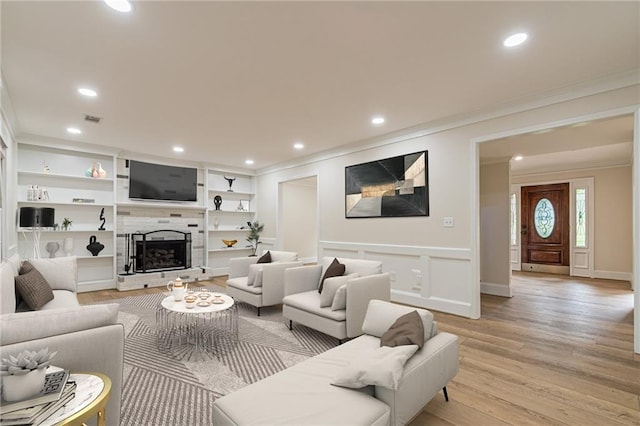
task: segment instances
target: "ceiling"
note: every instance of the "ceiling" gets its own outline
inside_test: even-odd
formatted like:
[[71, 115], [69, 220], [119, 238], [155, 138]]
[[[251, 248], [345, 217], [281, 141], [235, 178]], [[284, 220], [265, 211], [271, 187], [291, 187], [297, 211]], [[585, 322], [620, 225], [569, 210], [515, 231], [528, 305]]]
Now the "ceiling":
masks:
[[[116, 13], [100, 1], [1, 1], [2, 73], [17, 121], [16, 136], [30, 134], [112, 147], [124, 151], [223, 165], [259, 169], [425, 123], [484, 112], [553, 94], [578, 84], [638, 70], [640, 61], [640, 2], [238, 2], [137, 1], [131, 14]], [[521, 31], [529, 32], [529, 40], [520, 47], [508, 49], [500, 44], [506, 36]], [[75, 91], [84, 85], [98, 90], [98, 97], [89, 100]], [[383, 115], [387, 122], [377, 127], [369, 122], [374, 115]], [[85, 114], [104, 118], [99, 125], [83, 121]], [[75, 136], [65, 132], [68, 126], [79, 127], [83, 133]], [[174, 144], [186, 148], [182, 155], [171, 152]], [[303, 150], [292, 149], [296, 141], [306, 144]], [[256, 163], [245, 167], [248, 157]]]

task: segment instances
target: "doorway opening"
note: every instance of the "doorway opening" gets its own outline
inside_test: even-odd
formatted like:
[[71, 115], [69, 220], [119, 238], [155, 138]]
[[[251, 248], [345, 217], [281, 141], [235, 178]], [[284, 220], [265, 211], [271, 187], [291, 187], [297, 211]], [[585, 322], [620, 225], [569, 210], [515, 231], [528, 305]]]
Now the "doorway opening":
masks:
[[319, 236], [318, 227], [318, 198], [317, 175], [279, 182], [278, 223], [278, 245], [281, 249], [298, 253], [298, 259], [306, 263], [312, 263], [317, 261]]

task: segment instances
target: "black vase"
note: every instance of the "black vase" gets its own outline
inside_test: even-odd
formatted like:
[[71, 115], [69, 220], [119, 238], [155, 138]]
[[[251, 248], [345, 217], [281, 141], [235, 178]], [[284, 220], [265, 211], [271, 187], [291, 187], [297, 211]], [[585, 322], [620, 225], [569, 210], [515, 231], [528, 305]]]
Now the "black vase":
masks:
[[89, 240], [89, 244], [85, 247], [92, 253], [93, 256], [97, 256], [104, 248], [104, 245], [96, 241], [96, 236], [91, 236]]

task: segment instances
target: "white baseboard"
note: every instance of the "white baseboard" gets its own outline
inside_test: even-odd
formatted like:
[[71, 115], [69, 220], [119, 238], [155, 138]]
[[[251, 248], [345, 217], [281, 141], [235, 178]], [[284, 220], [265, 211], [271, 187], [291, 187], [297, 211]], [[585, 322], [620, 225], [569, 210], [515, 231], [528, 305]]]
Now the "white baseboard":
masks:
[[502, 284], [485, 282], [481, 282], [480, 285], [482, 294], [486, 294], [504, 297], [512, 297], [512, 293], [510, 285]]
[[630, 272], [626, 272], [608, 271], [594, 270], [594, 278], [627, 281], [631, 282], [634, 275]]

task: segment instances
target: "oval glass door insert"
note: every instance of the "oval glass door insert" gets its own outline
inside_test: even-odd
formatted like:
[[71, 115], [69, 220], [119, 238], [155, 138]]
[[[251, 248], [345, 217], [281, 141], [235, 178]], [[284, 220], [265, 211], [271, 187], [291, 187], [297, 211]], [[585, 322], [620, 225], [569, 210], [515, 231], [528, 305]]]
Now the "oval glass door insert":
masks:
[[555, 212], [552, 204], [548, 198], [541, 198], [536, 205], [534, 213], [534, 223], [537, 234], [542, 238], [548, 238], [552, 234], [555, 223]]

